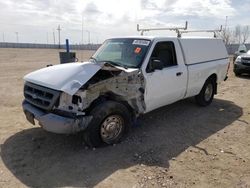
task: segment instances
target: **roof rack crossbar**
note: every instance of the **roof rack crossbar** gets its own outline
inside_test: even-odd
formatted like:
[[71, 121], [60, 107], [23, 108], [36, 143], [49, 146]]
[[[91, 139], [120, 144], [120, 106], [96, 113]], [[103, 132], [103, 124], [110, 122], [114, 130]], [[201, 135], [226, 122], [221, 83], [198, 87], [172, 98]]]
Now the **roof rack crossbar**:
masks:
[[218, 37], [217, 36], [217, 32], [221, 32], [222, 30], [222, 26], [221, 24], [220, 29], [210, 30], [188, 30], [180, 31], [180, 35], [183, 33], [188, 33], [203, 32], [207, 32], [214, 33], [214, 38]]
[[143, 37], [144, 32], [150, 31], [154, 31], [158, 30], [156, 31], [165, 30], [176, 31], [178, 37], [182, 36], [181, 35], [180, 29], [181, 30], [187, 30], [188, 24], [187, 20], [185, 23], [185, 26], [183, 27], [174, 27], [158, 28], [140, 28], [139, 24], [137, 24], [137, 31], [142, 33], [141, 34]]

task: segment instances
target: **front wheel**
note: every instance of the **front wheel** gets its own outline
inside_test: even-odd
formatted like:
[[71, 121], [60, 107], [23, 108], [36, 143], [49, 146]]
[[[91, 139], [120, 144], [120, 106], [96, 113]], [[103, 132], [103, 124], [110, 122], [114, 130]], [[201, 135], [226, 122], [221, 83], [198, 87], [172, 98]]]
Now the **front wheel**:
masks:
[[129, 130], [131, 123], [131, 115], [127, 108], [127, 107], [120, 103], [113, 101], [105, 101], [94, 108], [90, 113], [93, 117], [93, 118], [88, 127], [83, 133], [85, 143], [89, 146], [92, 147], [98, 147], [104, 145], [108, 145], [117, 143], [121, 141]]
[[202, 89], [198, 95], [196, 96], [195, 97], [197, 103], [201, 106], [205, 106], [209, 105], [212, 101], [214, 97], [216, 84], [214, 79], [208, 79], [205, 83]]
[[241, 75], [241, 73], [237, 71], [234, 71], [234, 73], [236, 77]]

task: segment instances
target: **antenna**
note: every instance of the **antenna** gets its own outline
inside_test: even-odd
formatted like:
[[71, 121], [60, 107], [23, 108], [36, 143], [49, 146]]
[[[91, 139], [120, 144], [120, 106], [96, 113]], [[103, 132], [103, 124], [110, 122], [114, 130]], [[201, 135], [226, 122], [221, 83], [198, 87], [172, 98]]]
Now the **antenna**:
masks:
[[178, 37], [180, 37], [180, 30], [187, 30], [188, 24], [187, 20], [185, 23], [185, 26], [183, 27], [174, 27], [158, 28], [140, 28], [139, 24], [137, 24], [137, 31], [142, 33], [141, 34], [143, 37], [144, 32], [160, 30], [165, 30], [176, 31]]
[[207, 32], [214, 33], [214, 38], [216, 38], [217, 37], [216, 32], [221, 32], [222, 30], [222, 26], [221, 24], [220, 29], [210, 30], [190, 30], [180, 31], [180, 35], [183, 33], [188, 33], [203, 32]]

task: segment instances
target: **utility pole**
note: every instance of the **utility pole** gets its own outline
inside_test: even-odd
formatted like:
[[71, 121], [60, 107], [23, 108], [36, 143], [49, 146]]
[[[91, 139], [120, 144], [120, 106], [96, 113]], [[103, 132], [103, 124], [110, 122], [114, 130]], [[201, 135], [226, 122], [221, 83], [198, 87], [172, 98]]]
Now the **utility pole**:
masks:
[[88, 33], [88, 44], [90, 44], [90, 39], [91, 41], [90, 36], [90, 31], [88, 30], [82, 30]]
[[18, 44], [19, 43], [18, 32], [15, 32], [16, 36], [16, 40]]
[[61, 28], [59, 24], [57, 29], [58, 31], [58, 39], [59, 41], [58, 42], [59, 46], [58, 46], [60, 50], [60, 36]]
[[82, 46], [83, 44], [83, 40], [84, 36], [83, 38], [84, 34], [83, 33], [84, 31], [88, 33], [88, 44], [90, 44], [90, 31], [88, 30], [84, 30], [84, 17], [82, 14]]
[[88, 30], [85, 31], [88, 32], [88, 44], [90, 44], [90, 31]]
[[53, 28], [53, 40], [55, 46], [55, 32]]
[[83, 44], [83, 40], [84, 36], [83, 38], [84, 34], [83, 35], [84, 29], [83, 31], [84, 27], [84, 16], [82, 14], [82, 29], [81, 27], [82, 31], [81, 35], [82, 33], [81, 40], [82, 46]]
[[48, 31], [46, 34], [47, 42], [47, 44], [49, 44], [49, 40]]
[[84, 29], [83, 31], [84, 25], [84, 17], [82, 12], [82, 22], [81, 35], [81, 44], [79, 45], [79, 49], [82, 50], [81, 53], [81, 61], [83, 61], [83, 52], [84, 46], [83, 39], [84, 33], [83, 35]]
[[225, 25], [224, 30], [225, 28], [225, 32], [226, 31], [228, 19], [228, 16], [226, 16]]
[[4, 31], [2, 35], [3, 39], [3, 42], [5, 42], [5, 36]]

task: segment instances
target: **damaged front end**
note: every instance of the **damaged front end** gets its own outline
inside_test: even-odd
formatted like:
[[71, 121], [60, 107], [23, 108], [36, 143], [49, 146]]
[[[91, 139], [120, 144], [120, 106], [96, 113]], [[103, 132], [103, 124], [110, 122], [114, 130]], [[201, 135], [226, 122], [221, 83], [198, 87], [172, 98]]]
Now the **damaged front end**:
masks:
[[92, 116], [78, 116], [72, 117], [68, 116], [64, 116], [57, 114], [53, 113], [49, 113], [40, 109], [37, 108], [29, 103], [25, 101], [24, 101], [22, 105], [23, 105], [23, 109], [25, 114], [28, 121], [34, 125], [35, 125], [35, 123], [34, 118], [38, 121], [40, 126], [47, 131], [56, 133], [61, 134], [69, 134], [76, 133], [87, 128], [88, 125], [92, 119]]
[[79, 110], [84, 110], [88, 108], [92, 103], [100, 97], [103, 97], [112, 100], [123, 102], [128, 104], [134, 111], [136, 115], [143, 113], [145, 109], [144, 98], [144, 80], [143, 76], [138, 69], [130, 69], [128, 70], [124, 69], [120, 69], [111, 65], [105, 64], [101, 70], [95, 75], [82, 87], [78, 91], [71, 99], [78, 98], [77, 104], [81, 109]]
[[89, 114], [92, 108], [103, 100], [115, 100], [127, 105], [136, 117], [137, 116], [145, 111], [144, 94], [144, 78], [139, 69], [134, 69], [130, 68], [126, 69], [121, 67], [115, 66], [108, 63], [97, 64], [89, 63], [83, 63], [83, 66], [92, 68], [90, 73], [85, 68], [84, 70], [86, 74], [84, 74], [77, 69], [77, 74], [73, 70], [71, 75], [67, 75], [64, 83], [60, 80], [52, 82], [55, 86], [46, 85], [46, 78], [42, 79], [41, 76], [39, 81], [34, 83], [31, 76], [26, 76], [26, 81], [24, 89], [24, 93], [25, 99], [23, 103], [23, 109], [27, 119], [34, 125], [34, 119], [38, 121], [41, 127], [50, 132], [66, 134], [75, 133], [86, 129], [93, 117]]

